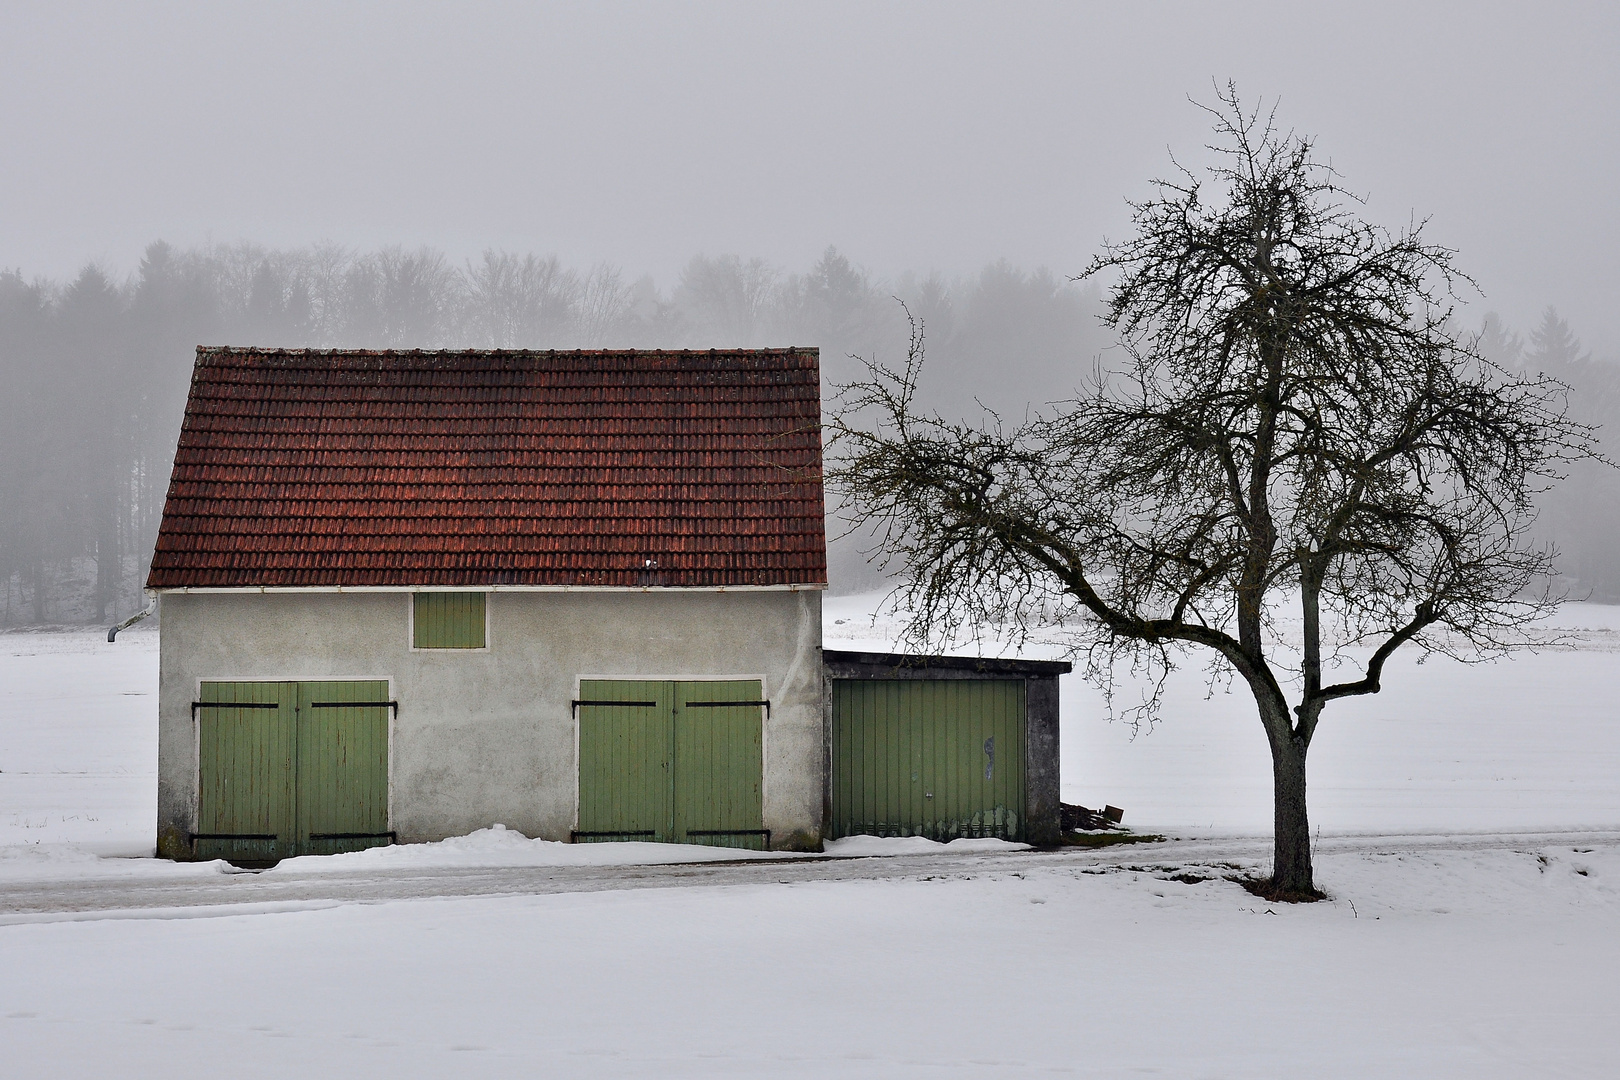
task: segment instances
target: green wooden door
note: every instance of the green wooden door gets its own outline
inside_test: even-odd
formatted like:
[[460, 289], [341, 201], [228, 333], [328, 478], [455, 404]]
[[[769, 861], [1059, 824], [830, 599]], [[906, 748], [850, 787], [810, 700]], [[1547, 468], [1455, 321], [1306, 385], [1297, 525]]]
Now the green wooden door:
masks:
[[199, 809], [195, 852], [200, 859], [223, 858], [246, 864], [266, 863], [297, 855], [334, 853], [389, 843], [388, 806], [389, 712], [386, 681], [337, 682], [204, 682], [198, 707]]
[[762, 794], [763, 738], [761, 688], [757, 680], [722, 682], [684, 682], [675, 684], [675, 838], [684, 842], [757, 849], [765, 847]]
[[386, 681], [305, 682], [298, 685], [298, 811], [299, 835], [304, 853], [330, 854], [381, 845], [390, 842], [388, 818], [388, 750], [389, 728], [388, 685]]
[[579, 754], [579, 809], [576, 841], [642, 840], [762, 848], [768, 839], [763, 827], [763, 714], [759, 681], [696, 682], [585, 680], [581, 684], [578, 712]]
[[576, 840], [595, 841], [629, 840], [668, 841], [673, 831], [673, 809], [670, 801], [673, 751], [671, 725], [673, 684], [665, 682], [586, 680], [581, 683], [577, 714], [579, 749], [579, 807]]
[[942, 841], [963, 837], [1023, 838], [1025, 795], [1025, 687], [1022, 680], [835, 680], [833, 684], [832, 818], [827, 835], [923, 836]]
[[199, 765], [198, 820], [195, 843], [197, 857], [204, 859], [226, 858], [246, 862], [271, 862], [296, 852], [296, 684], [271, 682], [202, 683], [197, 718]]

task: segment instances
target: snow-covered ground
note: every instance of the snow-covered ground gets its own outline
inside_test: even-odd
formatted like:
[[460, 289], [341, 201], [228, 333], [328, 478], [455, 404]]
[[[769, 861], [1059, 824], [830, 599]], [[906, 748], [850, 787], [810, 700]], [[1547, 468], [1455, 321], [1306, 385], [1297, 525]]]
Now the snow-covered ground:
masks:
[[105, 628], [0, 633], [0, 845], [69, 843], [105, 855], [149, 855], [153, 852], [156, 831], [157, 633], [150, 621], [123, 632], [115, 643], [107, 643]]
[[[0, 634], [0, 1076], [242, 1076], [991, 1077], [1030, 1075], [1224, 1077], [1613, 1077], [1620, 1064], [1613, 1003], [1620, 998], [1620, 726], [1611, 686], [1620, 673], [1620, 609], [1576, 604], [1562, 615], [1574, 644], [1486, 667], [1396, 664], [1379, 698], [1333, 706], [1313, 749], [1311, 805], [1323, 839], [1317, 880], [1335, 899], [1301, 908], [1266, 904], [1226, 879], [1264, 867], [1264, 842], [1218, 838], [1262, 834], [1270, 821], [1266, 756], [1252, 709], [1239, 691], [1207, 698], [1197, 670], [1175, 676], [1160, 727], [1140, 736], [1104, 720], [1099, 697], [1076, 677], [1063, 680], [1063, 764], [1067, 799], [1125, 806], [1128, 824], [1195, 838], [1181, 843], [1061, 855], [980, 851], [867, 860], [755, 862], [701, 869], [641, 865], [708, 854], [649, 845], [556, 846], [495, 829], [438, 845], [287, 863], [261, 875], [223, 878], [224, 868], [95, 856], [150, 853], [154, 810], [156, 635], [138, 627], [110, 646], [94, 631]], [[424, 899], [451, 877], [491, 866], [496, 874], [595, 874], [587, 891]], [[828, 599], [828, 646], [889, 648], [896, 626], [871, 622], [867, 597]], [[155, 886], [170, 906], [50, 913], [39, 897]], [[374, 897], [246, 904], [218, 900], [220, 881], [298, 896]], [[858, 856], [893, 850], [861, 840], [835, 854]], [[625, 871], [580, 869], [606, 860], [639, 864]], [[638, 886], [616, 890], [603, 876], [623, 872]]]
[[1613, 1013], [1620, 987], [1620, 854], [1612, 835], [1602, 844], [1323, 851], [1320, 878], [1342, 900], [1300, 907], [1265, 904], [1224, 879], [1228, 866], [1157, 862], [1148, 849], [1110, 865], [1046, 855], [1002, 856], [999, 870], [952, 873], [953, 859], [900, 880], [811, 881], [485, 898], [187, 909], [0, 925], [0, 1074], [23, 1077], [441, 1077], [1123, 1077], [1504, 1078], [1613, 1076], [1620, 1049]]

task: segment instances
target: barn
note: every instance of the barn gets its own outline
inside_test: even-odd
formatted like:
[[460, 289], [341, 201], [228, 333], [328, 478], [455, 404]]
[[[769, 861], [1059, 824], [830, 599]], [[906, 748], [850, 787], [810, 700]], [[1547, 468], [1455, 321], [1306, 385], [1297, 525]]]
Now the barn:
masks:
[[[819, 355], [815, 349], [700, 351], [365, 351], [199, 348], [150, 577], [160, 625], [158, 851], [168, 858], [253, 862], [450, 837], [499, 822], [532, 836], [580, 842], [632, 839], [807, 851], [846, 831], [1056, 838], [1056, 674], [1027, 663], [846, 657], [823, 663], [820, 602], [827, 580], [821, 464]], [[930, 772], [925, 801], [871, 820], [830, 816], [855, 754], [869, 779], [909, 769], [882, 731], [920, 732], [939, 718], [928, 753], [952, 766]], [[850, 682], [913, 687], [865, 697], [850, 711]], [[871, 746], [857, 752], [852, 723]], [[965, 697], [954, 684], [984, 683]]]

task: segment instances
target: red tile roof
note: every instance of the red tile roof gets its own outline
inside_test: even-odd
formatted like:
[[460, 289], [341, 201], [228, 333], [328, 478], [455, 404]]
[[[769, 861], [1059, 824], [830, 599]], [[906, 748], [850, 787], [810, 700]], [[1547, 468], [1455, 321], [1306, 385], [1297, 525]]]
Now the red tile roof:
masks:
[[579, 585], [750, 586], [826, 583], [818, 350], [650, 351], [353, 351], [204, 348], [199, 349], [148, 587]]

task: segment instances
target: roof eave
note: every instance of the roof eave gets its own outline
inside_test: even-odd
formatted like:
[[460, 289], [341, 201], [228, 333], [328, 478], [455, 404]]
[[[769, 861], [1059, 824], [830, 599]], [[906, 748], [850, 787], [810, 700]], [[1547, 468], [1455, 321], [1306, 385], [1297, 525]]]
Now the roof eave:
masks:
[[787, 583], [767, 585], [704, 585], [688, 586], [666, 585], [390, 585], [232, 586], [150, 586], [147, 591], [162, 594], [366, 593], [452, 592], [609, 593], [626, 593], [775, 592], [826, 591], [828, 583]]

